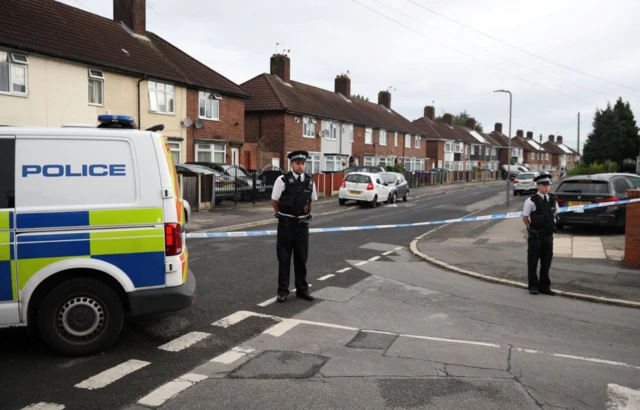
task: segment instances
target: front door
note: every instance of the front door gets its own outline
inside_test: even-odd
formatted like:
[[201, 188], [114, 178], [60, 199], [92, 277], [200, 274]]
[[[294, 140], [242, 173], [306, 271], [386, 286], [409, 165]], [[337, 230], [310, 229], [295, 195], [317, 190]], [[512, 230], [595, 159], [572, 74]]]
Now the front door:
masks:
[[0, 136], [0, 326], [19, 323], [18, 298], [15, 241], [15, 137]]
[[237, 148], [231, 148], [232, 164], [236, 166], [239, 165], [239, 149]]
[[274, 169], [280, 169], [280, 158], [272, 158], [272, 162], [271, 164]]

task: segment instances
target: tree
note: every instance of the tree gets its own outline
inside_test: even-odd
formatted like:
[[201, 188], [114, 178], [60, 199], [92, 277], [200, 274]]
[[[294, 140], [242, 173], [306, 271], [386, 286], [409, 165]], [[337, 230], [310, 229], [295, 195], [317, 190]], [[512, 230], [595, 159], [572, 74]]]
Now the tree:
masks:
[[351, 95], [351, 99], [357, 99], [365, 101], [369, 101], [369, 98], [367, 97], [362, 96], [362, 95], [357, 94], [355, 95]]
[[602, 110], [598, 109], [595, 114], [593, 124], [593, 130], [588, 137], [584, 147], [584, 157], [585, 163], [589, 164], [597, 162], [603, 163], [609, 160], [614, 161], [621, 165], [624, 158], [623, 148], [625, 141], [625, 131], [624, 122], [620, 120], [619, 116], [612, 108], [609, 102], [606, 109]]
[[636, 124], [633, 113], [628, 102], [623, 103], [622, 98], [619, 97], [613, 109], [617, 115], [623, 127], [624, 139], [622, 146], [622, 153], [623, 159], [634, 159], [640, 154], [640, 137], [638, 134], [639, 130]]
[[[466, 121], [472, 116], [464, 110], [464, 111], [459, 114], [454, 116], [453, 119], [453, 123], [456, 125], [462, 126], [466, 126]], [[483, 128], [481, 123], [477, 122], [476, 124], [475, 131], [481, 133], [483, 132]], [[442, 116], [437, 116], [435, 120], [438, 122], [444, 122], [444, 120]]]

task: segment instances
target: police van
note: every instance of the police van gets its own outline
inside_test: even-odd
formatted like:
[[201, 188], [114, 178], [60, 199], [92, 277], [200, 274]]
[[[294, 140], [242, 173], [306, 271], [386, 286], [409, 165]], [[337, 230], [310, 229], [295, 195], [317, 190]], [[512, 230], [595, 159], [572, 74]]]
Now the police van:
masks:
[[56, 352], [74, 356], [90, 355], [107, 349], [119, 336], [125, 314], [137, 315], [180, 310], [191, 306], [195, 297], [195, 278], [188, 268], [188, 253], [185, 243], [184, 210], [175, 169], [166, 137], [155, 128], [145, 131], [137, 130], [132, 117], [107, 115], [99, 117], [100, 126], [90, 128], [36, 128], [0, 127], [0, 327], [29, 326]]

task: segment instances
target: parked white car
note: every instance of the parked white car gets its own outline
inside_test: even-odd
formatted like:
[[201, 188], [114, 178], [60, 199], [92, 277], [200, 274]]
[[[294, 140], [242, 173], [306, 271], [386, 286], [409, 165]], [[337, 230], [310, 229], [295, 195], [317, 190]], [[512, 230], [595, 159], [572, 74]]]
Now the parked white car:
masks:
[[382, 200], [388, 203], [392, 200], [392, 187], [382, 178], [380, 174], [360, 172], [350, 172], [345, 178], [339, 190], [338, 196], [340, 205], [344, 205], [347, 200], [353, 200], [362, 203], [368, 203], [370, 207], [376, 207], [378, 202]]
[[524, 194], [528, 192], [532, 192], [533, 193], [537, 192], [537, 185], [533, 179], [540, 175], [540, 172], [522, 172], [517, 175], [513, 181], [513, 190], [514, 196], [518, 196], [520, 194]]

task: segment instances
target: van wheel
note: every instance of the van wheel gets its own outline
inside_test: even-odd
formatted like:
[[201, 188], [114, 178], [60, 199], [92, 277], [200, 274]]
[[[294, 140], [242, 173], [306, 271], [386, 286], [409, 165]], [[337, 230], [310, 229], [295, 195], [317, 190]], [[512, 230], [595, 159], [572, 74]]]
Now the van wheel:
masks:
[[49, 293], [41, 304], [38, 314], [38, 327], [42, 338], [53, 350], [64, 355], [77, 356], [91, 355], [106, 350], [117, 338], [123, 325], [124, 313], [122, 301], [113, 288], [101, 281], [83, 277], [68, 280], [60, 284]]

